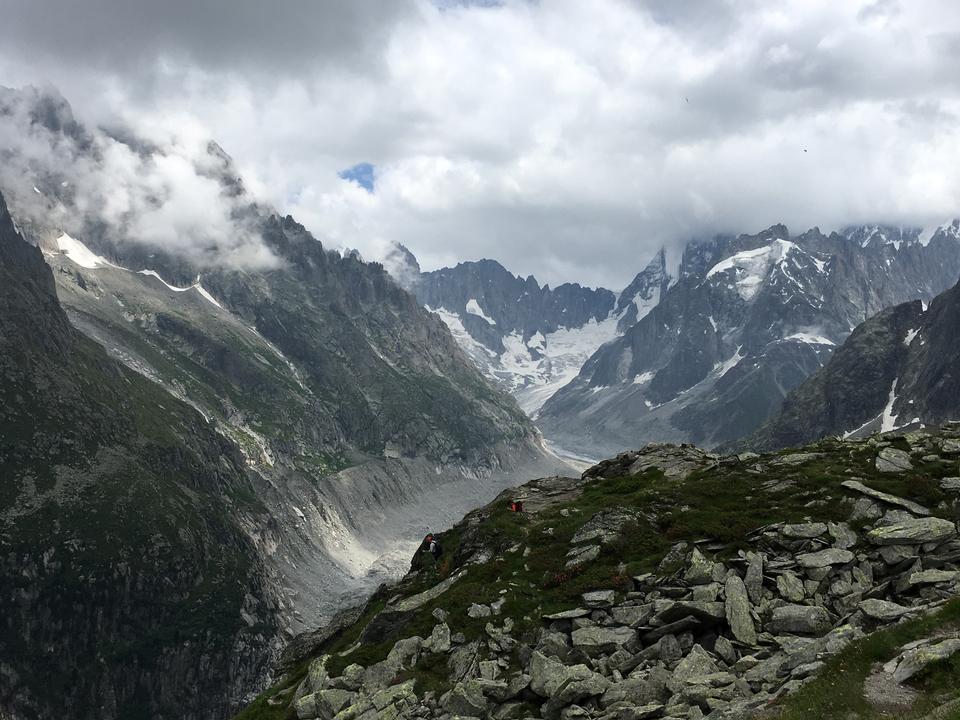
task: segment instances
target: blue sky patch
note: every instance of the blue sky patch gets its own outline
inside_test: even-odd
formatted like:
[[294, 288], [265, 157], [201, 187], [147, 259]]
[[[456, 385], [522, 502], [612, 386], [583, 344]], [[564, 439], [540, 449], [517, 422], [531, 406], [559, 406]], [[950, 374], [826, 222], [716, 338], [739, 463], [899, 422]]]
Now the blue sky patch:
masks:
[[355, 182], [372, 194], [374, 190], [375, 184], [375, 167], [372, 163], [362, 162], [343, 170], [338, 173], [339, 177], [346, 180]]

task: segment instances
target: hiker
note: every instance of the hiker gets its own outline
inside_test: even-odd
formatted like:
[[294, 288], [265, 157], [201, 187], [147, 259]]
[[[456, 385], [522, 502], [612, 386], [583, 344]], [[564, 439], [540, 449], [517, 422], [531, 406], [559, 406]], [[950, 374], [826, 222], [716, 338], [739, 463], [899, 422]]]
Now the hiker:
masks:
[[436, 566], [443, 552], [442, 548], [439, 542], [432, 533], [428, 533], [424, 539], [425, 548], [422, 552], [431, 554], [434, 560], [434, 565]]

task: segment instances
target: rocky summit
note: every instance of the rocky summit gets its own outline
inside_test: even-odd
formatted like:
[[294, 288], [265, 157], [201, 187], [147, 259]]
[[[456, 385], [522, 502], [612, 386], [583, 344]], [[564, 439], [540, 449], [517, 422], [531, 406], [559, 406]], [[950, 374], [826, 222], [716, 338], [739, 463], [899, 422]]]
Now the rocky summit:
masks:
[[[932, 431], [843, 441], [835, 438], [802, 449], [770, 454], [715, 455], [690, 446], [655, 445], [597, 464], [578, 478], [546, 478], [509, 490], [438, 537], [445, 551], [438, 562], [420, 552], [399, 584], [384, 587], [344, 625], [323, 636], [239, 717], [362, 720], [381, 718], [459, 718], [642, 719], [866, 717], [893, 709], [894, 717], [917, 717], [945, 702], [932, 688], [955, 677], [951, 658], [960, 657], [960, 556], [958, 471], [960, 423]], [[910, 461], [889, 468], [882, 460], [893, 455]], [[833, 705], [855, 708], [845, 715], [826, 714]], [[517, 499], [525, 503], [520, 513], [510, 507]]]

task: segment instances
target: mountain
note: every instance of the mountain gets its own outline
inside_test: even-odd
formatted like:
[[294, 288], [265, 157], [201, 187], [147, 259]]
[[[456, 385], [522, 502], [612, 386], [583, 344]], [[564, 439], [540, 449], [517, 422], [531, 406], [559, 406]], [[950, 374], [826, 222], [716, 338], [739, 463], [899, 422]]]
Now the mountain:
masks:
[[[460, 344], [484, 374], [514, 395], [523, 410], [533, 416], [546, 399], [576, 375], [583, 363], [596, 349], [616, 336], [618, 323], [628, 313], [617, 307], [617, 294], [602, 288], [594, 289], [568, 283], [554, 288], [540, 285], [532, 275], [524, 279], [514, 275], [493, 259], [460, 263], [455, 267], [419, 273], [419, 265], [406, 248], [396, 247], [384, 264], [415, 293], [419, 301], [444, 321]], [[642, 294], [652, 292], [638, 281], [634, 295], [643, 303]], [[638, 305], [631, 303], [628, 311], [636, 313]]]
[[0, 716], [15, 718], [60, 717], [67, 707], [72, 718], [182, 717], [225, 718], [246, 689], [262, 681], [280, 625], [274, 578], [258, 553], [251, 535], [269, 519], [265, 508], [257, 498], [241, 454], [207, 424], [200, 414], [143, 377], [108, 358], [103, 348], [72, 328], [56, 297], [54, 279], [39, 250], [23, 241], [0, 195], [0, 614]]
[[[537, 430], [512, 399], [485, 380], [459, 348], [445, 325], [374, 263], [328, 251], [297, 222], [250, 197], [228, 155], [212, 141], [194, 152], [145, 140], [126, 130], [88, 128], [73, 118], [68, 102], [44, 90], [0, 92], [0, 120], [6, 137], [24, 140], [0, 150], [0, 180], [23, 234], [52, 270], [61, 320], [82, 348], [96, 348], [127, 386], [149, 392], [150, 406], [189, 414], [208, 446], [196, 451], [220, 470], [242, 473], [219, 482], [230, 487], [211, 499], [194, 487], [187, 488], [199, 508], [182, 511], [189, 527], [195, 512], [226, 527], [216, 539], [190, 535], [207, 552], [244, 541], [243, 562], [262, 573], [262, 597], [273, 602], [272, 612], [249, 613], [262, 637], [246, 665], [220, 673], [215, 654], [201, 683], [202, 655], [175, 656], [178, 646], [162, 633], [144, 632], [142, 642], [196, 681], [191, 692], [207, 694], [207, 717], [222, 717], [237, 698], [233, 672], [264, 680], [278, 643], [330, 617], [345, 598], [357, 599], [400, 571], [409, 551], [430, 527], [443, 526], [520, 479], [566, 467], [544, 449]], [[59, 532], [82, 535], [88, 515], [105, 528], [126, 523], [139, 498], [100, 494], [94, 485], [91, 507], [12, 529], [4, 538], [18, 549]], [[144, 441], [165, 448], [111, 464], [116, 474], [176, 485], [178, 467], [201, 463], [175, 444], [176, 424], [161, 417], [142, 429]], [[82, 643], [93, 654], [127, 637], [106, 624], [98, 641], [79, 621], [77, 637], [68, 625], [51, 621], [41, 607], [22, 632], [60, 631], [63, 644]], [[107, 381], [98, 401], [99, 379], [65, 372], [51, 386], [50, 404], [80, 382], [105, 416], [130, 402]], [[176, 694], [181, 679], [146, 674], [116, 697]], [[174, 607], [156, 617], [174, 634], [202, 608], [208, 587], [197, 581], [181, 618]], [[127, 584], [105, 581], [72, 594], [78, 606], [111, 605]], [[77, 662], [69, 692], [103, 699], [89, 688], [109, 674], [94, 662]], [[172, 574], [173, 591], [180, 592], [180, 578], [160, 565], [153, 580], [142, 582], [144, 613], [167, 600], [160, 578]], [[152, 546], [151, 524], [143, 524], [143, 534], [111, 537], [122, 558]], [[164, 562], [188, 562], [182, 581], [197, 580], [188, 570], [204, 567], [191, 549], [174, 544]], [[69, 438], [95, 438], [100, 416], [77, 415]], [[44, 677], [41, 644], [19, 672]], [[40, 592], [28, 571], [15, 587], [23, 598]], [[228, 515], [222, 506], [232, 498], [256, 517]], [[102, 717], [136, 717], [132, 710], [114, 711], [107, 702]], [[178, 177], [203, 199], [182, 197]], [[121, 412], [114, 419], [121, 428], [138, 424]], [[173, 222], [177, 232], [160, 238], [158, 228]], [[226, 534], [238, 522], [244, 533], [238, 540]], [[25, 416], [34, 397], [25, 395], [20, 411]], [[49, 690], [50, 703], [68, 696]], [[51, 490], [66, 492], [69, 478]], [[18, 555], [4, 554], [18, 568]], [[231, 610], [223, 618], [242, 618]]]
[[855, 327], [884, 308], [913, 299], [930, 300], [960, 277], [960, 247], [954, 223], [926, 233], [889, 228], [854, 228], [826, 235], [815, 229], [794, 237], [780, 224], [756, 235], [722, 236], [687, 246], [675, 282], [666, 284], [658, 303], [616, 339], [600, 348], [584, 365], [577, 377], [546, 401], [536, 420], [546, 436], [568, 450], [590, 456], [609, 454], [645, 441], [694, 442], [712, 447], [749, 434], [778, 411], [785, 394], [822, 367]]
[[[508, 491], [436, 537], [445, 551], [439, 564], [419, 553], [401, 582], [382, 589], [348, 621], [330, 629], [310, 660], [292, 668], [237, 720], [352, 718], [525, 718], [568, 719], [666, 718], [863, 720], [884, 715], [903, 718], [954, 717], [956, 706], [960, 572], [957, 514], [960, 424], [952, 423], [935, 432], [823, 441], [794, 452], [716, 456], [691, 446], [651, 445], [604, 461], [577, 477], [540, 478]], [[512, 512], [511, 500], [524, 499], [524, 512]]]
[[937, 425], [960, 417], [960, 284], [934, 298], [928, 308], [919, 300], [886, 309], [858, 327], [833, 355], [825, 367], [787, 395], [781, 412], [753, 435], [737, 444], [750, 447], [773, 448], [799, 444], [828, 435], [855, 436], [920, 424]]

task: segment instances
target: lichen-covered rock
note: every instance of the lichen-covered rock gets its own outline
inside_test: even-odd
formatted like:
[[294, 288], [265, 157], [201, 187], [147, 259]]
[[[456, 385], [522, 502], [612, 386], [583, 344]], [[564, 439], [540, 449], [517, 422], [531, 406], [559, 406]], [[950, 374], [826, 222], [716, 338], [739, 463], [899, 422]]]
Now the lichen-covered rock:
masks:
[[735, 638], [746, 645], [753, 646], [757, 641], [757, 634], [751, 614], [751, 607], [745, 585], [740, 577], [732, 574], [727, 579], [725, 586], [725, 615]]
[[950, 521], [934, 517], [916, 518], [874, 528], [867, 533], [867, 540], [876, 545], [917, 544], [935, 542], [941, 542], [956, 535], [956, 526]]
[[799, 634], [822, 635], [829, 631], [832, 624], [827, 609], [817, 606], [795, 605], [784, 605], [773, 610], [770, 621], [765, 625], [768, 631], [774, 633], [794, 633]]
[[802, 554], [797, 556], [797, 561], [800, 566], [808, 569], [823, 568], [833, 565], [851, 563], [854, 559], [853, 553], [848, 550], [836, 548], [829, 548], [824, 550], [816, 552]]

